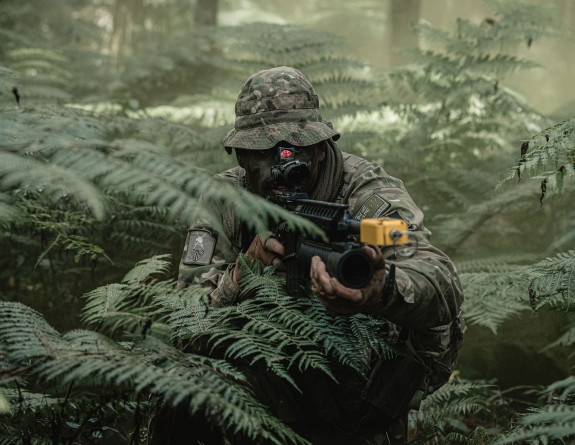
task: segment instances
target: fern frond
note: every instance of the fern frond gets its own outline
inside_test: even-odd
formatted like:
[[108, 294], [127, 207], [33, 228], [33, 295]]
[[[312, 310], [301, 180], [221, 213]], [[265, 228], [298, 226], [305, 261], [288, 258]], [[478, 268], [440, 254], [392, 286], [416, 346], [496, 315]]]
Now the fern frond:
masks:
[[575, 406], [559, 404], [547, 406], [539, 409], [533, 409], [531, 414], [522, 415], [519, 420], [519, 424], [508, 433], [493, 443], [496, 445], [500, 445], [516, 443], [519, 441], [527, 441], [534, 444], [543, 444], [559, 442], [560, 443], [566, 443], [572, 441], [575, 437]]
[[467, 322], [474, 323], [484, 326], [496, 333], [499, 326], [505, 321], [518, 313], [530, 309], [526, 291], [528, 284], [523, 266], [510, 267], [507, 271], [500, 273], [461, 273], [460, 277], [466, 296], [462, 309]]
[[[303, 371], [309, 368], [318, 369], [335, 379], [332, 374], [327, 357], [322, 353], [313, 337], [317, 330], [302, 313], [305, 308], [309, 307], [309, 302], [303, 299], [295, 299], [286, 295], [281, 282], [282, 278], [273, 274], [273, 269], [259, 274], [257, 265], [252, 265], [244, 260], [240, 264], [242, 274], [243, 292], [251, 292], [255, 295], [233, 307], [211, 309], [208, 320], [204, 319], [201, 325], [197, 324], [197, 318], [190, 319], [192, 326], [201, 326], [203, 330], [193, 333], [189, 339], [194, 342], [205, 337], [212, 351], [222, 349], [225, 357], [246, 360], [252, 364], [261, 360], [274, 372], [297, 388], [296, 384], [288, 371], [293, 368]], [[191, 332], [190, 325], [183, 332]], [[177, 329], [182, 330], [181, 319]]]
[[459, 273], [478, 273], [482, 272], [489, 273], [496, 273], [501, 274], [509, 272], [513, 273], [519, 265], [526, 265], [534, 263], [537, 259], [537, 255], [526, 253], [517, 253], [513, 252], [513, 253], [483, 258], [464, 258], [458, 259], [456, 265]]
[[467, 445], [484, 445], [488, 444], [492, 442], [492, 437], [484, 427], [476, 427], [470, 435], [465, 435], [460, 433], [454, 432], [450, 433], [446, 435], [445, 440], [449, 443], [461, 443]]
[[508, 173], [501, 183], [509, 180], [517, 176], [521, 177], [526, 175], [541, 179], [543, 195], [541, 199], [547, 194], [559, 193], [563, 190], [565, 180], [575, 175], [575, 118], [571, 118], [552, 127], [548, 128], [533, 136], [522, 147], [521, 159]]
[[287, 295], [284, 286], [285, 277], [275, 274], [273, 269], [259, 270], [257, 263], [252, 264], [241, 255], [240, 263], [243, 293], [250, 297], [233, 307], [209, 308], [200, 299], [190, 300], [170, 300], [162, 304], [176, 305], [169, 322], [177, 339], [197, 345], [205, 341], [210, 352], [231, 359], [245, 361], [252, 364], [261, 361], [281, 378], [295, 385], [290, 373], [296, 370], [301, 372], [315, 368], [335, 380], [330, 363], [337, 362], [352, 369], [360, 376], [368, 375], [373, 353], [390, 358], [393, 354], [392, 350], [385, 342], [386, 336], [383, 332], [386, 322], [359, 315], [354, 317], [330, 317], [316, 299], [294, 298]]
[[63, 55], [56, 52], [42, 48], [30, 48], [22, 47], [6, 52], [6, 59], [11, 69], [19, 73], [16, 85], [22, 102], [28, 104], [46, 100], [51, 102], [58, 101], [62, 102], [70, 99], [71, 95], [68, 91], [69, 81], [72, 76], [69, 70], [63, 68], [67, 61]]
[[573, 397], [575, 394], [575, 376], [572, 375], [564, 379], [553, 383], [554, 384], [549, 385], [546, 391], [548, 393], [556, 393], [560, 394], [556, 397], [559, 401], [565, 402], [570, 400], [574, 402]]
[[163, 276], [167, 275], [171, 268], [170, 255], [159, 255], [138, 262], [135, 267], [126, 274], [122, 280], [122, 283], [131, 284], [138, 284], [147, 280], [152, 276], [158, 274]]
[[20, 304], [2, 303], [0, 307], [0, 337], [7, 345], [8, 361], [28, 369], [44, 382], [64, 384], [74, 381], [84, 386], [126, 389], [138, 394], [156, 394], [175, 406], [185, 401], [191, 413], [201, 412], [207, 419], [216, 417], [231, 429], [253, 439], [261, 437], [274, 443], [299, 443], [306, 442], [267, 413], [267, 409], [256, 401], [248, 390], [241, 384], [243, 377], [238, 371], [219, 361], [181, 352], [151, 337], [135, 343], [117, 343], [99, 334], [88, 331], [74, 331], [61, 335], [48, 325], [38, 313]]
[[539, 306], [543, 304], [548, 303], [555, 307], [567, 310], [573, 310], [575, 307], [575, 251], [572, 250], [558, 254], [554, 257], [548, 258], [530, 267], [530, 274], [532, 281], [529, 287], [530, 297], [534, 305]]
[[156, 276], [165, 276], [171, 269], [171, 263], [168, 259], [170, 255], [160, 255], [140, 262], [124, 276], [121, 283], [114, 283], [100, 287], [84, 295], [87, 301], [82, 314], [82, 318], [87, 324], [97, 326], [99, 330], [112, 333], [121, 330], [125, 336], [131, 333], [138, 333], [144, 335], [150, 333], [161, 338], [171, 338], [164, 322], [167, 313], [155, 301], [174, 292], [175, 282], [171, 280], [165, 281], [158, 281]]
[[[5, 190], [26, 186], [42, 191], [47, 200], [54, 202], [65, 200], [77, 208], [87, 207], [96, 219], [103, 219], [110, 209], [110, 198], [142, 206], [165, 208], [169, 219], [187, 223], [201, 216], [216, 227], [219, 223], [208, 214], [199, 200], [203, 195], [207, 204], [211, 201], [223, 206], [234, 204], [236, 215], [258, 231], [265, 230], [269, 215], [275, 220], [284, 219], [293, 226], [297, 225], [304, 231], [319, 232], [314, 225], [262, 199], [245, 199], [247, 192], [225, 181], [212, 178], [208, 173], [192, 166], [183, 164], [176, 160], [162, 147], [140, 141], [117, 140], [111, 143], [104, 142], [101, 138], [105, 132], [103, 124], [92, 118], [84, 117], [81, 113], [68, 110], [66, 118], [50, 122], [36, 116], [32, 131], [14, 132], [16, 142], [28, 151], [26, 156], [6, 152], [0, 153], [0, 183]], [[22, 127], [23, 122], [9, 113], [7, 121], [15, 120]], [[44, 125], [56, 125], [57, 129], [45, 130]]]
[[[44, 162], [28, 157], [28, 158], [8, 153], [0, 153], [0, 174], [2, 187], [6, 190], [15, 187], [29, 184], [32, 179], [37, 188], [54, 200], [69, 196], [76, 198], [80, 202], [84, 202], [98, 220], [104, 217], [106, 205], [103, 194], [98, 188], [84, 179], [81, 174], [60, 166]], [[58, 182], [53, 180], [59, 178]]]
[[432, 394], [425, 398], [422, 403], [418, 417], [424, 426], [429, 425], [445, 423], [447, 419], [462, 416], [467, 416], [473, 413], [488, 411], [488, 406], [486, 402], [486, 396], [492, 388], [492, 385], [484, 381], [472, 381], [456, 378], [443, 386]]

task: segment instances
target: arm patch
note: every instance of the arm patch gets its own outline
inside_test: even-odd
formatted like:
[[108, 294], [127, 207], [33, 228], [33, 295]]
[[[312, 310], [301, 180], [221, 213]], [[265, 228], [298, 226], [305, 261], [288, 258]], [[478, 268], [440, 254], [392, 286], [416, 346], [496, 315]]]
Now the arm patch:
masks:
[[354, 218], [357, 220], [361, 220], [365, 218], [377, 218], [381, 216], [391, 207], [390, 203], [382, 198], [378, 195], [372, 193], [365, 201], [357, 213]]
[[207, 265], [211, 262], [215, 248], [216, 239], [209, 230], [199, 229], [193, 229], [188, 231], [188, 241], [186, 246], [186, 250], [183, 263], [187, 265]]

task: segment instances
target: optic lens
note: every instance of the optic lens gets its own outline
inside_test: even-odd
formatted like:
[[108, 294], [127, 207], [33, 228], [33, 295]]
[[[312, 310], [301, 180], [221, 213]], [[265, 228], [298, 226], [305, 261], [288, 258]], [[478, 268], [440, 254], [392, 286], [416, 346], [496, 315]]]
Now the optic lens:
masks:
[[289, 148], [281, 148], [280, 151], [280, 160], [293, 160], [294, 158], [294, 153], [293, 149]]
[[306, 184], [310, 177], [310, 172], [308, 163], [301, 163], [297, 161], [293, 161], [286, 165], [284, 176], [286, 185], [293, 187], [302, 187]]

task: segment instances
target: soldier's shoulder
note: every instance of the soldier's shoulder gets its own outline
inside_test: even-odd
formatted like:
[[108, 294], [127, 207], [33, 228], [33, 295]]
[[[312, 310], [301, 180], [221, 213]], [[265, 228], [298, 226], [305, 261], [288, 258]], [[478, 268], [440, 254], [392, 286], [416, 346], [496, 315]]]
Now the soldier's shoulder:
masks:
[[343, 153], [345, 182], [358, 185], [358, 184], [371, 183], [380, 181], [389, 187], [398, 187], [403, 188], [402, 182], [396, 178], [389, 175], [379, 163], [371, 161], [356, 155], [347, 153]]
[[380, 174], [386, 174], [384, 170], [381, 165], [375, 162], [370, 161], [357, 155], [352, 154], [343, 152], [344, 170], [351, 173], [360, 174], [364, 172], [371, 171], [376, 171]]

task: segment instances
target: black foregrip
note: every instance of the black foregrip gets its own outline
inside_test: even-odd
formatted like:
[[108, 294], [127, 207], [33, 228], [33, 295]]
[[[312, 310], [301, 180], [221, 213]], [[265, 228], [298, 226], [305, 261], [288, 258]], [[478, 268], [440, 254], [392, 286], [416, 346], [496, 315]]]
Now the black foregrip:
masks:
[[346, 287], [358, 289], [366, 286], [372, 279], [374, 272], [374, 267], [372, 259], [363, 251], [359, 245], [350, 243], [340, 245], [332, 244], [324, 244], [312, 241], [304, 241], [300, 243], [297, 252], [297, 261], [300, 267], [305, 270], [309, 270], [311, 265], [311, 257], [318, 255], [326, 265], [327, 272], [332, 276], [337, 278], [340, 283]]

